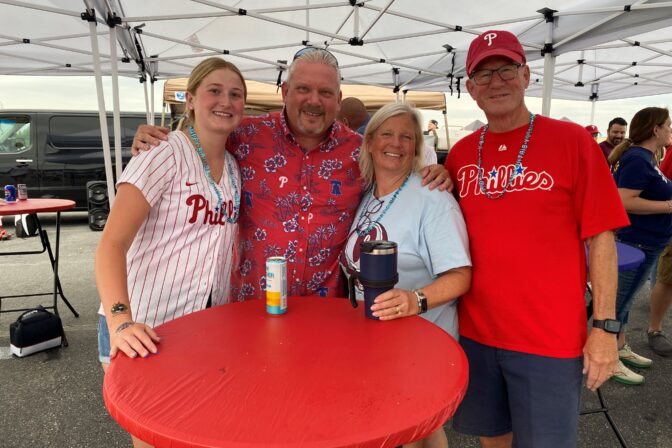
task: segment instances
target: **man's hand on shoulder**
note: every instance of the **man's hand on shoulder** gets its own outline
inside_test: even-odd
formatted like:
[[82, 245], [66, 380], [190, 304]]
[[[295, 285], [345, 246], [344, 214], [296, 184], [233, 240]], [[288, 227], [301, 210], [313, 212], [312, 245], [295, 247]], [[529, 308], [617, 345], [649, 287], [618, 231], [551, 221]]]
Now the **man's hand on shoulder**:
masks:
[[131, 149], [132, 155], [135, 156], [144, 150], [148, 150], [158, 145], [162, 141], [167, 140], [167, 135], [170, 131], [169, 128], [143, 124], [139, 126], [134, 137]]
[[439, 164], [425, 166], [420, 172], [422, 179], [422, 185], [425, 186], [429, 185], [429, 189], [432, 190], [438, 187], [439, 191], [452, 191], [453, 187], [453, 183], [448, 172], [445, 167]]

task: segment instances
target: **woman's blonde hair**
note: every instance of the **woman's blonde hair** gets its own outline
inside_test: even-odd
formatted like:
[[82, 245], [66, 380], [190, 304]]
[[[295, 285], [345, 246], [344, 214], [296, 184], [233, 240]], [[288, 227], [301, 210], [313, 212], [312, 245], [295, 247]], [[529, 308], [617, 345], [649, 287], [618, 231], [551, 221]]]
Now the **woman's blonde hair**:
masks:
[[375, 176], [373, 162], [369, 147], [376, 132], [383, 123], [390, 118], [401, 115], [407, 115], [412, 121], [414, 125], [415, 146], [415, 155], [412, 168], [412, 172], [418, 172], [424, 165], [424, 142], [422, 130], [422, 120], [418, 112], [413, 107], [406, 103], [389, 103], [377, 111], [370, 120], [365, 130], [359, 158], [360, 173], [367, 187], [373, 184]]
[[[243, 76], [239, 69], [232, 63], [221, 58], [216, 57], [212, 57], [204, 60], [193, 69], [190, 75], [187, 85], [187, 92], [195, 97], [196, 91], [204, 79], [211, 73], [217, 70], [222, 69], [229, 70], [237, 75], [243, 84], [244, 97], [245, 101], [247, 97], [247, 87]], [[194, 124], [194, 111], [186, 107], [180, 128], [181, 129]]]
[[[651, 107], [647, 107], [637, 112], [631, 120], [628, 136], [618, 145], [613, 149], [608, 158], [609, 165], [615, 166], [625, 152], [633, 145], [639, 145], [653, 136], [655, 127], [664, 125], [670, 115], [667, 108]], [[656, 149], [656, 160], [659, 161], [662, 156], [661, 151]]]

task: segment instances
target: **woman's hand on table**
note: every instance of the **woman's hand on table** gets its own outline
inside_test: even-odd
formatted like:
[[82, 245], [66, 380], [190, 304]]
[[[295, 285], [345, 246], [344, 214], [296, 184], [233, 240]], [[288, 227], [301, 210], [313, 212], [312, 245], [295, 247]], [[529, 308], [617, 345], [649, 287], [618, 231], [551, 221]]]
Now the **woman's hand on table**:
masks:
[[116, 327], [110, 330], [110, 359], [114, 358], [119, 351], [124, 352], [129, 358], [134, 358], [139, 355], [144, 358], [148, 356], [150, 352], [157, 355], [158, 351], [156, 344], [160, 342], [160, 338], [154, 330], [148, 326], [144, 324], [131, 321], [127, 321], [117, 325]]
[[411, 291], [396, 288], [385, 292], [377, 296], [371, 308], [373, 315], [381, 320], [391, 320], [403, 317], [418, 315], [419, 309], [416, 295]]

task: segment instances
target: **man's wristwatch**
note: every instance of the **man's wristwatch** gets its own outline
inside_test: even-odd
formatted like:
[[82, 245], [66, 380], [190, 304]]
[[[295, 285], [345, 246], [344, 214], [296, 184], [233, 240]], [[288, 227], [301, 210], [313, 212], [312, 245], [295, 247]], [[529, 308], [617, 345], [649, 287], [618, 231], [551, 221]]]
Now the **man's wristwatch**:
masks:
[[418, 314], [422, 314], [428, 311], [428, 306], [427, 299], [425, 295], [421, 290], [417, 289], [413, 291], [416, 296], [419, 310]]
[[620, 333], [621, 329], [621, 322], [617, 320], [611, 319], [605, 319], [603, 320], [593, 320], [593, 327], [601, 329], [609, 333], [616, 334]]

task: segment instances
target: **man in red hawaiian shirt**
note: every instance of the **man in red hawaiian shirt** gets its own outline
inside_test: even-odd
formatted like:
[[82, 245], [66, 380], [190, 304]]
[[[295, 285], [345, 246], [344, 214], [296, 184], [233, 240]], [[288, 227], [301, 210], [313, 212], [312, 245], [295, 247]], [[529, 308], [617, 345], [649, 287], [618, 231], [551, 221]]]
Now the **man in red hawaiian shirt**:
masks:
[[[288, 71], [288, 77], [282, 87], [284, 110], [260, 116], [244, 118], [240, 126], [230, 137], [226, 145], [238, 160], [243, 184], [239, 242], [239, 267], [233, 274], [231, 300], [265, 297], [265, 259], [272, 256], [284, 256], [288, 261], [288, 295], [317, 295], [331, 297], [344, 295], [338, 259], [362, 194], [362, 188], [357, 161], [362, 137], [335, 120], [341, 104], [340, 73], [337, 60], [326, 50], [308, 47], [298, 51]], [[147, 149], [162, 140], [168, 129], [140, 126], [133, 144], [134, 149]], [[443, 168], [436, 165], [424, 170], [425, 183], [445, 189], [450, 183]]]

